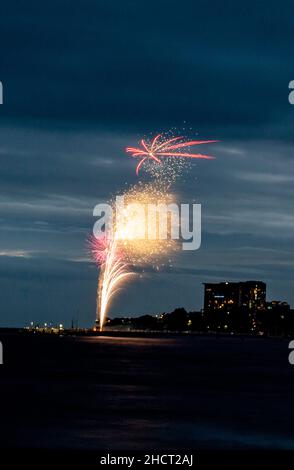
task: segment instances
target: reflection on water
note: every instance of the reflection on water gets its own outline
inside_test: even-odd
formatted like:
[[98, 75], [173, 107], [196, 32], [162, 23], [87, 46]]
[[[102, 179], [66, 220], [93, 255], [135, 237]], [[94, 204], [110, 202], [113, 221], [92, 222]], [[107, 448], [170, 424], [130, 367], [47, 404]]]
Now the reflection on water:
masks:
[[[254, 339], [198, 337], [130, 338], [105, 336], [82, 338], [49, 338], [12, 336], [5, 341], [10, 367], [6, 369], [2, 389], [7, 405], [3, 418], [7, 423], [7, 445], [36, 447], [147, 450], [145, 449], [262, 448], [294, 449], [294, 433], [292, 429], [294, 414], [290, 401], [294, 391], [293, 370], [287, 361], [287, 341], [259, 338]], [[22, 368], [19, 363], [18, 351], [22, 351]]]

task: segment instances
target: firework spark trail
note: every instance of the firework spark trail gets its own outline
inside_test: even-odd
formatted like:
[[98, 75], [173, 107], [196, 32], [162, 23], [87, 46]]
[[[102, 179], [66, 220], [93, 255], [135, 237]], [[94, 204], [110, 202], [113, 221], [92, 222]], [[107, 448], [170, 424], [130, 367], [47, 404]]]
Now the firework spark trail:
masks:
[[109, 305], [112, 298], [118, 290], [122, 281], [133, 274], [129, 269], [128, 264], [124, 262], [122, 253], [118, 249], [117, 241], [115, 238], [111, 239], [105, 235], [98, 239], [93, 238], [90, 243], [91, 243], [92, 255], [94, 259], [101, 267], [97, 291], [97, 302], [96, 319], [99, 320], [100, 331], [102, 331]]
[[117, 240], [111, 240], [105, 262], [103, 266], [103, 271], [101, 281], [101, 287], [98, 305], [99, 309], [100, 331], [102, 331], [103, 327], [106, 317], [107, 309], [109, 305], [112, 298], [118, 290], [121, 282], [134, 273], [128, 271], [128, 266], [123, 260], [120, 255], [117, 254]]
[[143, 139], [141, 141], [141, 147], [127, 147], [126, 152], [131, 154], [132, 157], [137, 158], [141, 158], [136, 168], [136, 174], [138, 175], [141, 167], [146, 160], [152, 160], [158, 164], [162, 163], [160, 157], [182, 158], [205, 159], [214, 159], [214, 157], [208, 155], [204, 155], [199, 153], [179, 152], [174, 150], [181, 149], [187, 147], [198, 145], [214, 143], [219, 142], [215, 140], [210, 140], [206, 141], [202, 140], [184, 141], [182, 136], [178, 136], [170, 139], [163, 138], [162, 134], [158, 134], [149, 144]]

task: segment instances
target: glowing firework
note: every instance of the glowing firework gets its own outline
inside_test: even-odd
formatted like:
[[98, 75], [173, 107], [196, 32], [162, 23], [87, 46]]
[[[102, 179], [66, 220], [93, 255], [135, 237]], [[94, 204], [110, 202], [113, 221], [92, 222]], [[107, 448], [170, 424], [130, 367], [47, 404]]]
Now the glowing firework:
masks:
[[132, 157], [139, 158], [140, 160], [136, 168], [136, 174], [138, 175], [141, 167], [146, 160], [150, 160], [158, 164], [162, 164], [161, 157], [205, 159], [214, 159], [214, 157], [198, 153], [182, 152], [181, 150], [192, 146], [213, 143], [218, 142], [214, 140], [202, 141], [203, 140], [186, 141], [180, 136], [169, 139], [164, 138], [163, 134], [159, 134], [148, 144], [143, 138], [141, 141], [141, 147], [137, 148], [133, 147], [127, 147], [126, 152], [131, 154]]
[[[169, 138], [159, 134], [150, 142], [141, 139], [141, 148], [127, 147], [126, 152], [139, 159], [136, 169], [137, 176], [142, 165], [149, 162], [158, 164], [147, 167], [156, 178], [156, 182], [145, 185], [139, 183], [124, 193], [127, 204], [120, 216], [115, 218], [115, 223], [110, 234], [106, 233], [97, 238], [93, 237], [90, 241], [93, 260], [100, 266], [100, 273], [97, 291], [97, 306], [96, 317], [100, 324], [100, 331], [102, 331], [111, 300], [124, 281], [134, 273], [130, 271], [130, 265], [143, 267], [145, 264], [152, 265], [158, 270], [163, 264], [164, 260], [172, 251], [176, 251], [179, 245], [176, 238], [168, 237], [170, 233], [179, 233], [179, 219], [174, 211], [175, 199], [168, 191], [172, 183], [180, 173], [182, 159], [213, 159], [214, 157], [198, 153], [189, 153], [189, 147], [218, 142], [214, 140], [205, 141], [199, 140], [186, 141], [180, 136]], [[160, 170], [163, 158], [169, 164], [164, 167], [164, 172]], [[169, 266], [172, 261], [168, 259]], [[112, 200], [112, 210], [114, 204]]]
[[92, 236], [89, 241], [92, 257], [95, 262], [99, 265], [102, 265], [105, 261], [106, 260], [109, 248], [110, 240], [106, 235], [105, 233], [98, 238]]
[[[125, 205], [122, 216], [116, 219], [116, 235], [120, 242], [123, 248], [124, 254], [131, 264], [138, 266], [150, 265], [157, 270], [168, 258], [170, 253], [178, 251], [179, 245], [178, 240], [172, 238], [171, 233], [179, 222], [165, 209], [168, 205], [176, 202], [175, 196], [169, 193], [166, 185], [157, 183], [139, 184], [126, 191], [124, 195], [124, 201]], [[166, 229], [166, 236], [161, 239], [161, 221]]]
[[[130, 269], [131, 264], [141, 268], [147, 264], [158, 270], [163, 264], [163, 260], [172, 251], [176, 250], [178, 245], [177, 240], [173, 240], [169, 236], [173, 226], [177, 222], [172, 220], [171, 215], [166, 213], [164, 204], [172, 202], [174, 198], [156, 185], [149, 184], [145, 185], [139, 184], [126, 192], [124, 196], [125, 202], [122, 212], [118, 213], [116, 209], [115, 223], [112, 231], [113, 235], [102, 234], [97, 238], [92, 236], [89, 241], [93, 260], [100, 266], [100, 272], [97, 291], [97, 303], [96, 318], [100, 325], [100, 332], [103, 328], [111, 300], [123, 283], [129, 277], [134, 274]], [[166, 223], [167, 239], [160, 239], [160, 222], [162, 216]], [[154, 212], [148, 212], [148, 205], [153, 205], [159, 204]], [[154, 235], [150, 240], [149, 235], [152, 228]], [[114, 212], [116, 206], [112, 202], [111, 206]]]
[[96, 319], [99, 320], [100, 327], [100, 331], [102, 331], [109, 305], [112, 298], [118, 290], [122, 282], [133, 273], [129, 271], [128, 264], [124, 262], [122, 253], [118, 248], [117, 240], [109, 238], [105, 235], [104, 235], [97, 239], [93, 237], [91, 240], [92, 255], [94, 260], [101, 266], [101, 270], [98, 284], [97, 295], [97, 304]]

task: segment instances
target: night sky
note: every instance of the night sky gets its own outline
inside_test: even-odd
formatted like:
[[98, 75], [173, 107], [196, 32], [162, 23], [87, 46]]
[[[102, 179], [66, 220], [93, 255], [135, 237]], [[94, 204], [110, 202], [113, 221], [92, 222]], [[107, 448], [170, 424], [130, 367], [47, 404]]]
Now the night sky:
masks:
[[184, 201], [195, 200], [203, 205], [202, 245], [200, 251], [183, 253], [177, 258], [173, 272], [149, 273], [133, 282], [115, 299], [109, 316], [167, 312], [180, 305], [192, 311], [201, 308], [203, 301], [202, 283], [226, 280], [233, 281], [255, 279], [267, 282], [269, 299], [287, 300], [294, 306], [293, 274], [294, 118], [294, 107], [288, 103], [288, 83], [294, 79], [293, 44], [294, 19], [292, 1], [169, 1], [53, 0], [49, 2], [4, 0], [1, 4], [0, 21], [0, 76], [4, 89], [4, 103], [0, 108], [0, 293], [1, 326], [21, 326], [33, 321], [70, 324], [72, 318], [79, 318], [79, 325], [89, 326], [94, 323], [97, 269], [89, 260], [85, 241], [93, 226], [93, 207], [136, 181], [135, 161], [124, 154], [126, 145], [136, 145], [139, 139], [175, 127], [190, 138], [217, 139], [222, 142], [204, 149], [217, 157], [215, 161], [197, 161], [185, 179], [177, 184], [176, 190]]

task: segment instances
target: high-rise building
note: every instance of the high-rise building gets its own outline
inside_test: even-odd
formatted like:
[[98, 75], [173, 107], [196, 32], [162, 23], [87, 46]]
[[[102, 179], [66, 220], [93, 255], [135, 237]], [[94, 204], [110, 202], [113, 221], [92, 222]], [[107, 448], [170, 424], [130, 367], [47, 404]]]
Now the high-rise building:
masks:
[[226, 309], [231, 309], [239, 305], [239, 288], [238, 283], [221, 282], [219, 283], [205, 283], [204, 300], [204, 311], [222, 311]]
[[243, 282], [231, 282], [209, 283], [204, 283], [204, 311], [208, 312], [217, 311], [227, 311], [239, 308], [239, 309], [244, 308], [253, 312], [264, 309], [266, 305], [266, 283], [259, 281], [247, 281]]
[[256, 312], [257, 311], [266, 309], [266, 283], [259, 281], [248, 281], [244, 282], [239, 282], [239, 306], [244, 307], [250, 311]]

